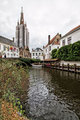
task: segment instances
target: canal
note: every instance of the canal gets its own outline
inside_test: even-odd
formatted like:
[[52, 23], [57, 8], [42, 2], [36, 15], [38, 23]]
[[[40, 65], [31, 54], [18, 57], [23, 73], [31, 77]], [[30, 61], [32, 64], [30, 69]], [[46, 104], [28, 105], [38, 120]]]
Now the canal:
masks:
[[31, 120], [79, 120], [80, 116], [80, 75], [74, 74], [75, 73], [62, 72], [62, 71], [45, 68], [31, 68], [29, 72], [29, 82], [27, 90], [27, 94], [25, 102], [26, 109], [26, 113], [29, 118], [31, 118]]

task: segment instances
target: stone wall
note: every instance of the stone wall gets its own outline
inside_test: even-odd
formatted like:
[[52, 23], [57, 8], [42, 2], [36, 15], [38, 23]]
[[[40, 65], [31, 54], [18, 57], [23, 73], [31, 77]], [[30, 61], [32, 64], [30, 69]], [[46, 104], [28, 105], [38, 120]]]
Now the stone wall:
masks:
[[60, 61], [61, 66], [62, 64], [67, 65], [68, 64], [72, 65], [77, 64], [75, 65], [80, 66], [80, 61]]

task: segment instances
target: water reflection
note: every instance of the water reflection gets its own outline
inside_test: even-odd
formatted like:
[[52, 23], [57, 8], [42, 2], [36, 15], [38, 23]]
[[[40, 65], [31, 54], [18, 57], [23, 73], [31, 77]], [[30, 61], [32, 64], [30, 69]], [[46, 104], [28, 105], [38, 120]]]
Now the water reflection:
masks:
[[[45, 69], [33, 68], [35, 69], [31, 69], [30, 72], [29, 84], [28, 93], [26, 100], [26, 109], [30, 118], [32, 118], [32, 120], [79, 120], [78, 115], [79, 117], [80, 112], [79, 111], [80, 94], [80, 83], [79, 78], [80, 76], [75, 76], [75, 74], [59, 71], [49, 69]], [[78, 116], [76, 114], [77, 112]]]

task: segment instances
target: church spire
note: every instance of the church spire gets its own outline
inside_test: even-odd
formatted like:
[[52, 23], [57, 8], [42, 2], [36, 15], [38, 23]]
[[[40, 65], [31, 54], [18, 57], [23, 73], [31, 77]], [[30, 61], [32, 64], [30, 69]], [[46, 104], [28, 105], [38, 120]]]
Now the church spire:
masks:
[[24, 18], [23, 7], [21, 7], [21, 13], [20, 24], [24, 24]]

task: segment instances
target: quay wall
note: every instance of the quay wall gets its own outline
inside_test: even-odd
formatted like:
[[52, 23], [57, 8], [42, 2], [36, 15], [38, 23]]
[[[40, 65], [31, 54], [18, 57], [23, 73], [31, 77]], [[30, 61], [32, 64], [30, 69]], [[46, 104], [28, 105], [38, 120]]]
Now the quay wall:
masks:
[[65, 65], [70, 64], [68, 65], [72, 65], [77, 64], [75, 65], [80, 66], [80, 61], [60, 61], [60, 65], [64, 64]]

